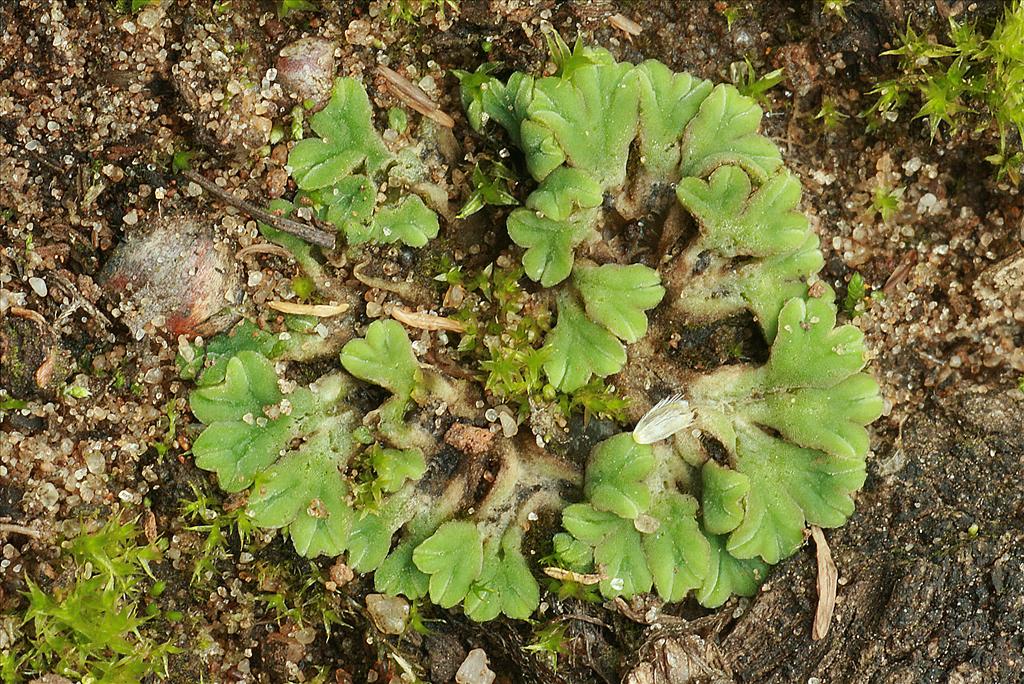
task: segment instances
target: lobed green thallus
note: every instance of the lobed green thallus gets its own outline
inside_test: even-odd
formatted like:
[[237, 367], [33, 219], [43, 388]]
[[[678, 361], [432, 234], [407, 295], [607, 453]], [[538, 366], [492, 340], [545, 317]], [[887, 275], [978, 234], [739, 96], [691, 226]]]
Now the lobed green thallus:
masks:
[[[562, 532], [555, 534], [550, 558], [567, 570], [599, 576], [601, 595], [628, 597], [653, 590], [666, 601], [680, 601], [691, 593], [706, 607], [755, 592], [769, 567], [798, 550], [807, 525], [837, 527], [854, 511], [853, 495], [864, 483], [869, 424], [883, 409], [876, 384], [866, 373], [862, 334], [849, 324], [837, 327], [834, 294], [824, 283], [808, 284], [823, 265], [817, 239], [799, 209], [800, 183], [784, 168], [777, 147], [758, 133], [761, 108], [734, 88], [673, 72], [659, 62], [619, 63], [606, 50], [555, 43], [556, 75], [542, 78], [515, 72], [505, 82], [491, 76], [492, 66], [461, 76], [465, 105], [476, 128], [495, 120], [522, 151], [537, 188], [508, 218], [508, 234], [522, 249], [526, 274], [545, 288], [556, 288], [557, 322], [546, 339], [545, 372], [551, 384], [566, 392], [623, 370], [629, 345], [647, 334], [647, 311], [663, 303], [690, 320], [711, 321], [745, 311], [753, 315], [771, 351], [765, 364], [738, 363], [707, 372], [679, 389], [692, 416], [676, 415], [677, 428], [652, 442], [625, 431], [595, 446], [583, 473], [529, 440], [497, 440], [500, 469], [481, 501], [464, 501], [479, 482], [456, 480], [480, 469], [451, 467], [451, 452], [409, 413], [452, 393], [441, 373], [418, 363], [402, 325], [380, 320], [341, 350], [341, 370], [285, 394], [272, 358], [282, 350], [250, 326], [234, 343], [219, 343], [191, 398], [192, 411], [207, 427], [193, 446], [197, 466], [216, 472], [225, 491], [249, 490], [248, 513], [258, 526], [286, 529], [300, 555], [345, 556], [356, 572], [374, 572], [376, 590], [461, 608], [474, 620], [529, 617], [539, 604], [538, 567], [524, 555], [524, 530], [541, 514], [561, 511]], [[390, 153], [365, 141], [373, 135], [368, 104], [353, 81], [342, 79], [330, 104], [312, 121], [321, 138], [300, 142], [289, 160], [300, 188], [333, 188], [327, 211], [351, 242], [385, 237], [378, 218], [344, 194], [380, 168]], [[687, 274], [677, 301], [667, 302], [660, 272], [640, 264], [598, 263], [588, 256], [609, 206], [628, 219], [645, 213], [645, 201], [670, 195], [694, 219], [698, 232], [680, 256]], [[388, 398], [367, 416], [352, 397], [362, 382], [385, 388]], [[437, 230], [392, 232], [414, 245]], [[704, 445], [713, 439], [719, 445], [713, 458]], [[420, 206], [407, 196], [395, 208]]]

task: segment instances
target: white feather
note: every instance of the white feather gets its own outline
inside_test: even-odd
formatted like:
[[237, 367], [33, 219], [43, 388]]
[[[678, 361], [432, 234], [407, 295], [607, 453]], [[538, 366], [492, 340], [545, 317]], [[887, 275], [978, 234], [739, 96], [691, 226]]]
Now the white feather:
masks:
[[650, 444], [668, 438], [691, 425], [694, 418], [694, 414], [682, 394], [676, 394], [661, 400], [644, 415], [637, 424], [633, 432], [633, 438], [639, 444]]

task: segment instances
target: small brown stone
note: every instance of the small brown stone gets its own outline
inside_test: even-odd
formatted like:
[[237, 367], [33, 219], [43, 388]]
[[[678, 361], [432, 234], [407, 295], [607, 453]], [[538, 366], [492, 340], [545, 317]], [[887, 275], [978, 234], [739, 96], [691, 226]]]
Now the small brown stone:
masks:
[[353, 580], [355, 575], [351, 568], [347, 565], [339, 558], [330, 569], [330, 578], [336, 587], [344, 586]]
[[445, 442], [456, 449], [470, 455], [483, 455], [490, 450], [495, 434], [486, 429], [463, 423], [455, 423], [450, 427], [445, 436]]
[[287, 171], [282, 168], [276, 168], [270, 170], [267, 174], [265, 180], [266, 191], [268, 196], [272, 198], [278, 198], [282, 196], [287, 189], [288, 177]]

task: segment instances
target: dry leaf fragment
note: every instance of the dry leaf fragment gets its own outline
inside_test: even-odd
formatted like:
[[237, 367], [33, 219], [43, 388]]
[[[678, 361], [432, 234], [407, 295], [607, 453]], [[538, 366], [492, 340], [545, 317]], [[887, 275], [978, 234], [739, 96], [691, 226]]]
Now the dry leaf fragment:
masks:
[[632, 36], [639, 36], [642, 32], [642, 27], [633, 20], [620, 13], [609, 16], [608, 21], [611, 26], [625, 33], [628, 40], [632, 40]]
[[545, 567], [543, 570], [546, 575], [560, 581], [572, 581], [584, 585], [595, 585], [608, 578], [606, 574], [600, 573], [589, 574], [579, 573], [556, 567]]
[[411, 108], [442, 126], [449, 128], [453, 128], [455, 124], [454, 120], [440, 109], [421, 88], [390, 68], [379, 64], [375, 69], [387, 81], [391, 91]]
[[453, 319], [421, 312], [412, 312], [396, 307], [390, 312], [393, 318], [408, 326], [429, 331], [444, 330], [461, 333], [465, 331], [465, 325]]
[[146, 539], [151, 544], [155, 543], [158, 537], [156, 516], [150, 509], [145, 515], [143, 528]]
[[331, 317], [346, 312], [349, 308], [349, 304], [325, 305], [321, 304], [317, 305], [278, 301], [272, 301], [267, 304], [273, 310], [288, 314], [305, 315], [309, 315], [321, 318]]
[[832, 618], [835, 604], [837, 587], [838, 573], [826, 540], [821, 528], [817, 526], [811, 526], [811, 534], [815, 542], [817, 551], [817, 579], [818, 601], [812, 631], [812, 639], [816, 641], [823, 639], [828, 632]]
[[236, 259], [240, 260], [252, 254], [269, 254], [282, 257], [288, 259], [294, 259], [291, 253], [277, 245], [266, 243], [258, 243], [240, 249], [235, 255]]

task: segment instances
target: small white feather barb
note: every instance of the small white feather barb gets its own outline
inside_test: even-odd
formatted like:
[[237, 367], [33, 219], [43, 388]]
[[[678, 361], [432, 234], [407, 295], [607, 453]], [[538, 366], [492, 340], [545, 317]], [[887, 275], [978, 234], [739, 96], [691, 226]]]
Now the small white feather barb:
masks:
[[676, 394], [661, 400], [640, 419], [633, 432], [634, 441], [639, 444], [651, 444], [667, 438], [688, 427], [693, 423], [694, 415], [682, 394]]

